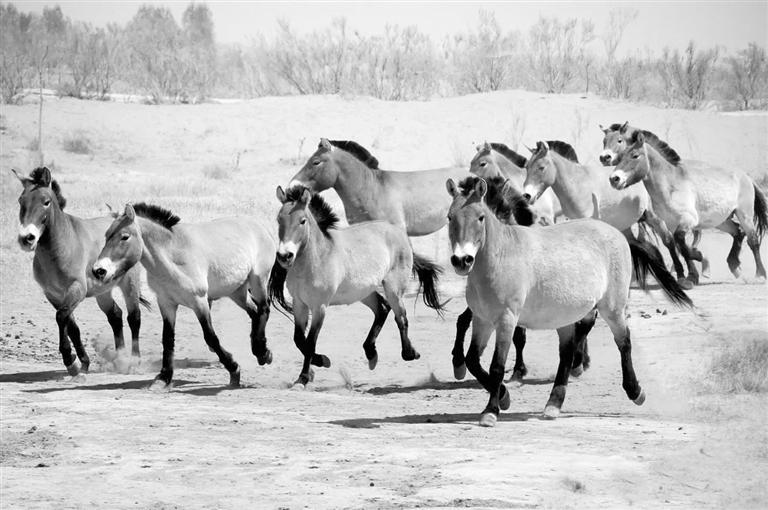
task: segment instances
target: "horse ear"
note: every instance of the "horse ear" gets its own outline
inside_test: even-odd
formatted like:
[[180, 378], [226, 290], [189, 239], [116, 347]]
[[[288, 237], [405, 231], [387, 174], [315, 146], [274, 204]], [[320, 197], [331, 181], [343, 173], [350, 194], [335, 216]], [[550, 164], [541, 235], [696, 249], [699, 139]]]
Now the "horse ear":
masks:
[[287, 197], [286, 196], [285, 192], [282, 187], [279, 184], [276, 189], [276, 197], [281, 203], [285, 203]]
[[488, 188], [486, 181], [482, 178], [478, 178], [474, 186], [474, 192], [480, 200], [486, 195]]
[[132, 222], [135, 220], [136, 214], [135, 216], [135, 211], [132, 205], [127, 203], [124, 210], [124, 214], [127, 219]]
[[320, 142], [318, 146], [319, 149], [323, 149], [325, 151], [331, 151], [333, 150], [333, 146], [327, 138], [321, 138]]
[[540, 153], [545, 154], [549, 151], [549, 147], [545, 142], [541, 141], [538, 141], [536, 147], [536, 151], [534, 152], [542, 152]]
[[310, 204], [309, 203], [312, 197], [312, 195], [309, 189], [305, 188], [302, 192], [302, 193], [299, 200], [299, 202], [304, 205]]
[[628, 128], [628, 121], [626, 121], [620, 128], [619, 130], [620, 134], [625, 134]]
[[11, 169], [12, 172], [21, 183], [25, 189], [32, 183], [31, 179], [29, 179], [29, 177], [22, 175], [15, 169]]
[[531, 154], [535, 154], [537, 152], [536, 149], [530, 147], [524, 144], [523, 144], [525, 148], [531, 152]]
[[605, 134], [607, 134], [609, 130], [608, 128], [604, 128], [602, 124], [598, 124], [599, 127], [601, 131]]
[[46, 167], [42, 167], [39, 176], [39, 184], [44, 187], [50, 187], [51, 182], [52, 180], [52, 176], [50, 170]]
[[645, 142], [645, 136], [643, 132], [639, 130], [636, 137], [636, 141], [635, 145], [639, 147], [643, 146]]
[[118, 215], [117, 211], [108, 203], [105, 202], [105, 204], [108, 210], [110, 215], [114, 218], [116, 218]]
[[483, 145], [483, 150], [490, 152], [492, 148], [491, 144], [489, 142], [485, 141]]
[[456, 197], [458, 193], [458, 190], [456, 184], [453, 180], [454, 179], [448, 178], [445, 184], [446, 185], [446, 189], [448, 192], [452, 197]]

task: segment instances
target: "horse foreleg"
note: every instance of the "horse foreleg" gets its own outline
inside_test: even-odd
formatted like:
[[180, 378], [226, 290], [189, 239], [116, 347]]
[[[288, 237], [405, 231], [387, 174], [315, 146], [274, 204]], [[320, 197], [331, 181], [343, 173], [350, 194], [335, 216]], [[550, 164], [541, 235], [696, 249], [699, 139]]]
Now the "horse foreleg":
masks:
[[325, 306], [323, 305], [312, 311], [312, 319], [309, 331], [306, 336], [303, 365], [302, 370], [296, 383], [305, 386], [314, 379], [314, 375], [311, 369], [310, 364], [327, 368], [330, 367], [330, 361], [325, 355], [316, 354], [316, 350], [317, 338], [324, 322], [325, 310]]
[[679, 258], [674, 237], [665, 224], [653, 211], [646, 210], [644, 214], [644, 221], [649, 224], [654, 231], [660, 238], [667, 249], [670, 255], [678, 280], [684, 280], [685, 276], [684, 268]]
[[513, 381], [522, 381], [523, 377], [528, 374], [527, 368], [524, 362], [523, 353], [527, 338], [526, 329], [518, 326], [514, 329], [513, 338], [512, 340], [515, 348], [516, 356], [513, 372], [511, 379]]
[[508, 314], [497, 324], [495, 347], [487, 379], [488, 383], [489, 401], [480, 418], [480, 425], [490, 427], [496, 424], [500, 411], [508, 409], [510, 405], [510, 397], [509, 392], [503, 382], [503, 377], [512, 337], [516, 328], [517, 320], [515, 316]]
[[[79, 329], [72, 315], [77, 306], [85, 297], [86, 293], [84, 285], [80, 282], [75, 282], [68, 288], [64, 302], [56, 305], [56, 320], [59, 332], [59, 350], [68, 373], [75, 378], [81, 370], [88, 371], [90, 361], [82, 344]], [[73, 356], [71, 350], [73, 344], [78, 358]]]
[[118, 356], [121, 354], [125, 347], [123, 331], [122, 311], [114, 300], [110, 292], [106, 292], [96, 296], [96, 300], [99, 307], [106, 316], [109, 324], [113, 332], [115, 348]]
[[175, 324], [178, 305], [176, 303], [166, 302], [158, 298], [158, 305], [161, 315], [163, 324], [162, 335], [162, 344], [163, 350], [161, 371], [155, 378], [155, 382], [162, 383], [164, 387], [169, 387], [172, 383], [174, 368], [173, 369], [175, 342]]
[[[682, 288], [689, 290], [693, 286], [699, 284], [699, 273], [693, 262], [694, 256], [686, 241], [686, 234], [685, 230], [679, 229], [674, 234], [674, 238], [677, 246], [686, 263], [688, 270], [688, 276], [686, 280], [680, 282]], [[700, 256], [697, 260], [701, 260]], [[700, 254], [701, 253], [696, 250]]]
[[375, 342], [391, 309], [384, 298], [376, 292], [372, 293], [361, 301], [361, 302], [372, 310], [374, 314], [374, 320], [363, 344], [363, 348], [369, 365], [369, 369], [372, 370], [377, 366], [378, 356]]
[[464, 349], [464, 341], [466, 333], [472, 322], [473, 315], [471, 310], [468, 306], [465, 311], [458, 316], [456, 326], [456, 336], [452, 353], [452, 363], [454, 370], [454, 375], [456, 379], [461, 380], [466, 376], [466, 367]]
[[565, 398], [569, 375], [573, 362], [575, 348], [576, 326], [573, 324], [557, 329], [559, 340], [559, 363], [555, 378], [554, 384], [547, 403], [544, 410], [544, 417], [552, 419], [558, 417]]

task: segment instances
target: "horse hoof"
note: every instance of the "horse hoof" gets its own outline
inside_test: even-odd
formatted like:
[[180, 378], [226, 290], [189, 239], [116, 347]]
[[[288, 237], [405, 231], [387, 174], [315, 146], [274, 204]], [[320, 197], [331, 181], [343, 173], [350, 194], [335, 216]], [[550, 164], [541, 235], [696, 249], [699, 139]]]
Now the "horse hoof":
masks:
[[403, 360], [408, 361], [418, 360], [420, 358], [420, 354], [416, 351], [414, 350], [410, 350], [412, 351], [403, 351], [401, 354]]
[[89, 371], [90, 363], [90, 360], [87, 356], [82, 362], [81, 368], [81, 372], [86, 373], [90, 372]]
[[369, 370], [373, 370], [376, 368], [378, 361], [378, 356], [379, 355], [375, 354], [368, 360]]
[[325, 355], [320, 354], [319, 356], [321, 361], [320, 366], [324, 368], [330, 368], [331, 366], [331, 362], [329, 358]]
[[690, 290], [693, 289], [694, 285], [689, 279], [685, 278], [680, 278], [679, 280], [678, 278], [678, 283], [682, 289], [686, 290]]
[[467, 370], [466, 366], [463, 362], [461, 365], [453, 367], [454, 372], [454, 376], [456, 380], [463, 380], [466, 376]]
[[584, 370], [581, 364], [577, 366], [571, 368], [570, 373], [571, 376], [577, 378], [581, 376], [583, 374]]
[[734, 268], [732, 268], [731, 271], [734, 277], [738, 279], [739, 278], [741, 277], [742, 273], [741, 269], [738, 267]]
[[503, 393], [499, 401], [499, 406], [501, 410], [508, 410], [511, 404], [510, 394], [506, 387], [502, 386]]
[[297, 381], [289, 388], [293, 391], [303, 391], [306, 389], [306, 385], [299, 381]]
[[266, 349], [265, 353], [261, 356], [257, 356], [257, 360], [260, 366], [267, 365], [271, 364], [273, 360], [273, 355], [271, 351], [272, 350]]
[[169, 392], [172, 387], [171, 382], [166, 382], [159, 378], [155, 378], [155, 379], [148, 389], [153, 392]]
[[645, 402], [646, 396], [644, 390], [641, 390], [640, 394], [633, 401], [636, 405], [641, 406]]
[[69, 375], [73, 377], [77, 376], [80, 372], [81, 368], [81, 362], [77, 359], [75, 359], [71, 365], [66, 366], [67, 371]]
[[230, 379], [229, 386], [233, 388], [238, 388], [240, 387], [240, 383], [241, 373], [239, 366], [234, 372], [230, 372]]
[[560, 409], [553, 405], [547, 405], [544, 410], [543, 417], [546, 419], [553, 420], [560, 416]]
[[701, 264], [702, 268], [701, 275], [706, 278], [710, 278], [711, 277], [710, 266], [709, 261], [706, 259], [702, 259]]
[[81, 373], [76, 375], [71, 378], [70, 382], [75, 383], [85, 383], [87, 379], [85, 373]]
[[491, 412], [486, 412], [481, 415], [479, 422], [480, 427], [493, 427], [496, 425], [498, 418], [496, 414]]

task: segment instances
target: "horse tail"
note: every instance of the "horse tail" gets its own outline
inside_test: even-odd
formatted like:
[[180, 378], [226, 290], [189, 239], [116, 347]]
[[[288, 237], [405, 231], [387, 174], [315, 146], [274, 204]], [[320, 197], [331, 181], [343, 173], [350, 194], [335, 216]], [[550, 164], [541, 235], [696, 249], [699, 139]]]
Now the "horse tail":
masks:
[[419, 290], [423, 289], [423, 300], [425, 305], [437, 311], [441, 317], [444, 311], [444, 303], [440, 303], [436, 284], [443, 271], [440, 266], [425, 257], [413, 253], [413, 260], [412, 271], [413, 275], [418, 277], [420, 284]]
[[286, 299], [284, 293], [285, 282], [287, 277], [287, 269], [283, 268], [278, 262], [276, 258], [271, 270], [268, 285], [268, 294], [270, 302], [279, 310], [281, 309], [289, 313], [292, 313], [292, 306]]
[[768, 232], [768, 203], [764, 194], [757, 184], [753, 183], [754, 191], [755, 189], [754, 212], [757, 236], [761, 239], [765, 233]]
[[144, 307], [147, 311], [152, 311], [152, 309], [151, 302], [146, 298], [142, 295], [139, 295], [139, 304]]
[[629, 240], [629, 245], [636, 278], [638, 283], [643, 290], [647, 290], [647, 286], [646, 279], [649, 272], [654, 276], [670, 301], [679, 306], [693, 307], [693, 304], [690, 298], [674, 277], [666, 268], [661, 254], [655, 246], [648, 242], [644, 242]]

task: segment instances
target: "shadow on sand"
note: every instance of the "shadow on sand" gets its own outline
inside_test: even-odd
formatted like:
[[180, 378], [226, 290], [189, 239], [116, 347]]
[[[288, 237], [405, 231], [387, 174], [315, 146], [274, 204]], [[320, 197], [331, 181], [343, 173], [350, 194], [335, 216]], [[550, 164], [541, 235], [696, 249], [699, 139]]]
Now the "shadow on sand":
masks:
[[[25, 392], [43, 394], [77, 390], [84, 391], [123, 390], [144, 390], [149, 389], [155, 379], [149, 379], [147, 380], [136, 380], [112, 383], [96, 384], [91, 385], [85, 384], [79, 384], [65, 381], [59, 386], [47, 388], [34, 389], [24, 390]], [[190, 384], [197, 384], [193, 381], [181, 380], [173, 380], [173, 389]]]
[[0, 383], [14, 383], [25, 384], [49, 381], [55, 381], [60, 380], [68, 376], [67, 370], [61, 369], [63, 370], [52, 370], [28, 372], [21, 372], [5, 374], [0, 374]]
[[[448, 390], [471, 389], [482, 389], [481, 385], [473, 378], [460, 381], [431, 381], [421, 384], [409, 386], [392, 385], [367, 389], [365, 393], [376, 395], [405, 394], [411, 393], [423, 390]], [[554, 383], [554, 378], [527, 378], [522, 381], [521, 385], [550, 385]], [[505, 381], [505, 384], [512, 387], [519, 383], [512, 381]]]

